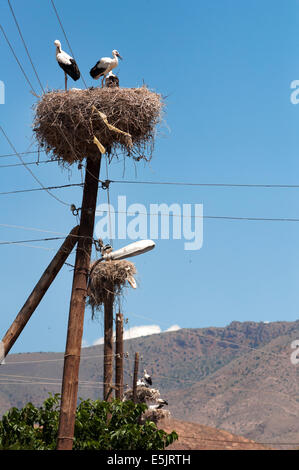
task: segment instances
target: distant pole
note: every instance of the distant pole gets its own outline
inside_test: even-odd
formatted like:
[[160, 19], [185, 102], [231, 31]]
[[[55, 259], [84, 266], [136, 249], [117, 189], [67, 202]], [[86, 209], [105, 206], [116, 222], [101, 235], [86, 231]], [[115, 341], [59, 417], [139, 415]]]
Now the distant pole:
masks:
[[111, 283], [105, 302], [104, 300], [104, 388], [104, 401], [112, 401], [112, 396], [111, 390], [113, 379], [113, 316], [114, 294], [114, 288]]
[[72, 230], [63, 243], [51, 262], [46, 269], [31, 293], [2, 340], [4, 351], [4, 358], [8, 353], [26, 325], [55, 278], [73, 249], [77, 241], [77, 237], [79, 226], [75, 226]]
[[93, 159], [87, 158], [84, 188], [82, 204], [74, 273], [69, 315], [66, 347], [64, 359], [64, 365], [61, 398], [61, 402], [57, 446], [57, 450], [72, 450], [73, 443], [75, 419], [77, 404], [78, 382], [84, 317], [85, 305], [87, 293], [87, 284], [92, 246], [96, 205], [97, 201], [98, 183], [101, 161], [101, 157], [97, 157]]
[[123, 394], [123, 316], [120, 312], [116, 316], [116, 339], [115, 346], [116, 344], [115, 355], [116, 353], [115, 360], [115, 384], [116, 386], [115, 397], [122, 400]]
[[135, 355], [134, 369], [133, 384], [133, 400], [135, 404], [137, 401], [137, 384], [138, 376], [139, 358], [139, 352], [136, 352]]

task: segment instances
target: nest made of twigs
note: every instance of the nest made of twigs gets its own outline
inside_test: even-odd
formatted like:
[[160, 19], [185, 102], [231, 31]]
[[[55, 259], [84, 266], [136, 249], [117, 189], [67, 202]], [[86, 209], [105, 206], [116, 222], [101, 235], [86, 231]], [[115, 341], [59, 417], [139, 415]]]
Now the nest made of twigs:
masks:
[[144, 424], [146, 420], [147, 421], [151, 421], [155, 423], [156, 424], [161, 420], [169, 418], [171, 414], [168, 410], [160, 409], [147, 409], [141, 416], [140, 424]]
[[129, 278], [132, 277], [136, 274], [136, 268], [134, 263], [124, 260], [106, 260], [108, 261], [95, 262], [90, 265], [90, 273], [89, 284], [87, 294], [87, 302], [91, 307], [94, 315], [96, 310], [100, 310], [111, 294], [115, 296], [120, 296]]
[[[39, 145], [54, 159], [59, 161], [63, 164], [70, 164], [81, 161], [86, 157], [97, 158], [100, 151], [94, 140], [95, 137], [111, 157], [119, 151], [123, 152], [137, 160], [143, 159], [148, 160], [152, 157], [156, 125], [160, 122], [163, 104], [161, 95], [151, 91], [146, 86], [138, 88], [91, 88], [83, 90], [71, 90], [67, 92], [59, 90], [49, 92], [44, 94], [35, 106], [34, 130]], [[108, 120], [103, 119], [103, 113]]]
[[[160, 394], [159, 390], [153, 388], [149, 388], [145, 386], [137, 386], [136, 393], [136, 397], [137, 403], [147, 403], [145, 404], [154, 403], [159, 397], [160, 399]], [[124, 392], [124, 396], [123, 401], [133, 400], [133, 389], [128, 389], [128, 390]]]
[[[158, 389], [151, 388], [144, 386], [137, 386], [136, 391], [136, 403], [144, 403], [149, 406], [155, 404], [156, 400], [160, 398], [160, 393]], [[140, 421], [141, 425], [146, 421], [152, 421], [157, 424], [161, 419], [169, 418], [170, 414], [169, 410], [148, 408], [141, 416]], [[123, 397], [123, 401], [133, 401], [133, 389], [129, 388], [131, 389], [126, 390]]]

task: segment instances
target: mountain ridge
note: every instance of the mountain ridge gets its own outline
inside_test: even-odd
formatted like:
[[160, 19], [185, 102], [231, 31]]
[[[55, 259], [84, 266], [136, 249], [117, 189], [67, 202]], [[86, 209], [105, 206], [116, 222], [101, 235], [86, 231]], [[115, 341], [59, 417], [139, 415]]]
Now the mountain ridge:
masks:
[[[124, 382], [131, 386], [135, 351], [139, 351], [141, 358], [139, 370], [148, 369], [153, 379], [153, 385], [169, 403], [169, 409], [173, 418], [222, 429], [228, 432], [261, 442], [277, 442], [277, 447], [285, 441], [299, 443], [299, 427], [297, 423], [299, 414], [298, 377], [299, 366], [292, 365], [290, 358], [292, 352], [291, 345], [292, 341], [299, 338], [299, 320], [292, 322], [233, 322], [225, 327], [214, 327], [178, 330], [125, 340], [124, 351], [129, 353], [129, 357], [124, 359]], [[6, 365], [0, 368], [0, 414], [12, 406], [22, 407], [28, 400], [38, 405], [48, 396], [48, 392], [60, 392], [60, 384], [63, 367], [63, 353], [47, 353], [10, 354], [6, 361]], [[102, 398], [102, 377], [103, 345], [83, 348], [80, 369], [79, 397]]]

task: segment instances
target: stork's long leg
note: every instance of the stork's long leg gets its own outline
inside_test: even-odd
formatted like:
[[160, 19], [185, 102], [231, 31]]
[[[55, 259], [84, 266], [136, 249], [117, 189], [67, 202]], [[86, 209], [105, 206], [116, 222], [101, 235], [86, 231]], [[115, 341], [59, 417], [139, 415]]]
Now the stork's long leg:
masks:
[[65, 71], [65, 91], [67, 91], [67, 75]]
[[101, 88], [103, 88], [103, 84], [105, 76], [103, 75], [102, 81], [101, 84]]

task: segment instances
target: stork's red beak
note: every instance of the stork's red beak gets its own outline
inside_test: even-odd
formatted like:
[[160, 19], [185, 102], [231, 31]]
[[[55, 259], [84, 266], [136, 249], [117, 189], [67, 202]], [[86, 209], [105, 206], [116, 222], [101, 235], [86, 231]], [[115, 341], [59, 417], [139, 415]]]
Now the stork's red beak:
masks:
[[122, 56], [118, 53], [117, 52], [117, 56], [122, 60], [123, 60]]

